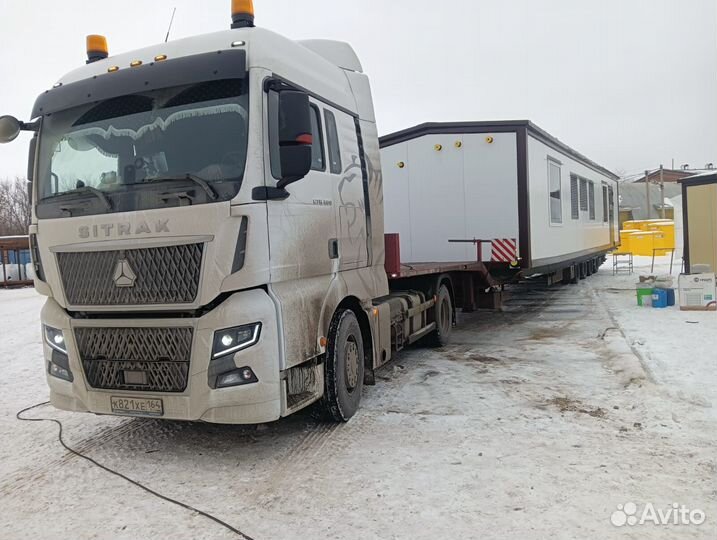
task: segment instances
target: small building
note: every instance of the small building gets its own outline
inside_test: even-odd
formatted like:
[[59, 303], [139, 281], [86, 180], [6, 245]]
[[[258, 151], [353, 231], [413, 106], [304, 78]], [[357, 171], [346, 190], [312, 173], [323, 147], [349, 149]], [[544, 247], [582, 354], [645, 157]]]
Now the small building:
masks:
[[[699, 174], [710, 174], [717, 173], [711, 163], [704, 169], [655, 169], [636, 179], [620, 183], [620, 200], [619, 205], [620, 227], [625, 221], [653, 219], [675, 219], [675, 215], [671, 200], [682, 195], [681, 183]], [[649, 189], [645, 185], [646, 179], [649, 183]]]
[[0, 287], [20, 286], [29, 285], [33, 283], [31, 259], [28, 236], [11, 236], [7, 237], [0, 237]]
[[[648, 173], [647, 178], [650, 183], [659, 184], [661, 180], [666, 184], [675, 184], [680, 182], [685, 179], [705, 171], [700, 170], [676, 169], [662, 169], [662, 176], [659, 168]], [[633, 182], [644, 185], [646, 177], [644, 175]]]
[[[625, 221], [653, 219], [674, 219], [674, 208], [669, 200], [681, 194], [681, 187], [677, 184], [665, 185], [664, 191], [657, 185], [651, 184], [646, 188], [644, 182], [640, 183], [633, 182], [620, 184], [619, 195], [619, 205], [620, 229]], [[649, 203], [647, 194], [649, 188]]]
[[682, 182], [684, 251], [685, 269], [689, 274], [697, 265], [708, 266], [710, 272], [715, 272], [717, 268], [717, 171], [692, 177]]

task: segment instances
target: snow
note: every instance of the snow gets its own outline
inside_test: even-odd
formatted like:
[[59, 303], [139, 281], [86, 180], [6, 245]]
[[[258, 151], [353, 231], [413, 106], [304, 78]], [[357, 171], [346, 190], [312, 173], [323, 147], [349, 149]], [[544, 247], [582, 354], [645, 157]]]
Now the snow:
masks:
[[[512, 287], [504, 311], [462, 314], [451, 345], [438, 349], [405, 350], [377, 374], [378, 384], [365, 390], [360, 412], [346, 425], [321, 424], [306, 412], [260, 428], [118, 418], [66, 413], [43, 406], [27, 416], [61, 419], [68, 444], [157, 490], [214, 514], [256, 539], [329, 538], [433, 539], [437, 538], [530, 539], [596, 538], [671, 539], [678, 535], [714, 540], [717, 517], [717, 374], [714, 351], [717, 347], [717, 314], [636, 307], [634, 285], [640, 273], [649, 273], [649, 261], [638, 260], [637, 274], [613, 276], [608, 263], [596, 276], [577, 284], [546, 288], [538, 285]], [[43, 301], [32, 289], [0, 290], [0, 359], [5, 367], [0, 396], [0, 492], [3, 502], [0, 526], [1, 538], [235, 538], [206, 518], [159, 500], [65, 452], [56, 442], [56, 425], [15, 421], [16, 410], [47, 399], [41, 353], [39, 310]], [[708, 517], [704, 526], [612, 526], [610, 515], [628, 501], [667, 509], [672, 502], [703, 510]], [[663, 259], [655, 270], [667, 272]]]

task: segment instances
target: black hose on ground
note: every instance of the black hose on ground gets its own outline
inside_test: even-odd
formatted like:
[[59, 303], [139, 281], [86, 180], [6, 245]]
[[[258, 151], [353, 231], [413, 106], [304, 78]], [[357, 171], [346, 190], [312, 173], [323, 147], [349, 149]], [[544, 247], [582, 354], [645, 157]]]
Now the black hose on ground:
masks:
[[22, 416], [25, 412], [50, 404], [49, 400], [26, 408], [16, 413], [16, 418], [21, 421], [36, 422], [51, 422], [56, 424], [59, 428], [58, 435], [58, 440], [62, 447], [72, 454], [85, 460], [105, 471], [122, 479], [135, 486], [160, 499], [188, 510], [211, 520], [245, 540], [254, 540], [236, 528], [209, 513], [205, 512], [187, 504], [157, 492], [135, 480], [98, 462], [67, 445], [63, 438], [63, 425], [61, 421], [55, 419], [43, 418], [26, 418]]

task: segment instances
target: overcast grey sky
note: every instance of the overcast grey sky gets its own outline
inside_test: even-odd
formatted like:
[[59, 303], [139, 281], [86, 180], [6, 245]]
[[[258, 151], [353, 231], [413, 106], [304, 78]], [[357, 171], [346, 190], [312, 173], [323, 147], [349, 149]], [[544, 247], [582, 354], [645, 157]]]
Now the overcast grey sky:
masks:
[[[717, 160], [717, 0], [421, 0], [365, 0], [350, 2], [331, 0], [255, 0], [256, 23], [292, 38], [328, 38], [348, 41], [355, 47], [372, 81], [380, 133], [385, 134], [426, 121], [529, 119], [612, 171], [631, 173], [676, 161], [698, 167]], [[87, 33], [103, 33], [109, 38], [110, 52], [121, 52], [163, 41], [173, 6], [178, 8], [171, 39], [229, 28], [231, 0], [124, 0], [117, 2], [80, 0], [46, 1], [0, 0], [0, 112], [27, 120], [35, 97], [68, 71], [85, 63], [84, 38]], [[0, 146], [0, 178], [25, 174], [28, 136], [13, 144]]]

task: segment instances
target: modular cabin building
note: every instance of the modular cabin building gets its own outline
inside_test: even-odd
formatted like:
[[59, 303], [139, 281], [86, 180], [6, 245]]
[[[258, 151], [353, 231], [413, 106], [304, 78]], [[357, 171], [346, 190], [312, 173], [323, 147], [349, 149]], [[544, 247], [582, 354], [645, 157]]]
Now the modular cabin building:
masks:
[[695, 272], [696, 265], [709, 266], [709, 272], [717, 272], [717, 172], [693, 177], [682, 181], [682, 187], [684, 250], [685, 269], [687, 273]]
[[385, 228], [387, 233], [399, 233], [401, 262], [405, 264], [435, 262], [482, 261], [494, 276], [504, 279], [541, 274], [572, 276], [595, 270], [595, 263], [619, 245], [617, 206], [618, 196], [618, 176], [574, 150], [528, 121], [502, 121], [496, 122], [428, 123], [382, 137], [380, 142], [384, 175]]

